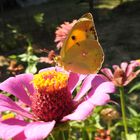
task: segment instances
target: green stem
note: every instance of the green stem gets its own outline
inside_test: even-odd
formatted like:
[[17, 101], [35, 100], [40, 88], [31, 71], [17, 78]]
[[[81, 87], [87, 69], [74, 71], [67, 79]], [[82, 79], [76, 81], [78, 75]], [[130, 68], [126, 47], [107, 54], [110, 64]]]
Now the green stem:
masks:
[[107, 124], [107, 128], [109, 131], [111, 127], [111, 123], [112, 123], [110, 120]]
[[56, 139], [54, 137], [51, 133], [50, 135], [51, 139], [54, 140]]
[[122, 116], [124, 128], [125, 134], [126, 140], [127, 138], [128, 131], [126, 118], [125, 106], [124, 93], [124, 87], [119, 87], [120, 95], [121, 106]]
[[61, 131], [62, 139], [65, 140], [66, 140], [65, 137], [64, 131]]

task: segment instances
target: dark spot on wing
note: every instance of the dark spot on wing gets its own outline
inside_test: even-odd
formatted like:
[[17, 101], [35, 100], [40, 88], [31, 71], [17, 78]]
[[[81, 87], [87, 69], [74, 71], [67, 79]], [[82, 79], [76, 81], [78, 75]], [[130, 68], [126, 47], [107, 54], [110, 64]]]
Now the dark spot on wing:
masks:
[[94, 26], [90, 27], [89, 31], [92, 32], [95, 38], [96, 39], [97, 39], [97, 35], [94, 27], [92, 27]]
[[71, 36], [72, 40], [76, 40], [76, 38], [73, 34], [73, 36]]

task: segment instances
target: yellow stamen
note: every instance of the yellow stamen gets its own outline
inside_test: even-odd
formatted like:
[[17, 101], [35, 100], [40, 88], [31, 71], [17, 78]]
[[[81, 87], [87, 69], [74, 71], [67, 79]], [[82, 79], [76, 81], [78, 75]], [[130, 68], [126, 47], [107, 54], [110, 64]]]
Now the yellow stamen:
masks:
[[65, 73], [54, 71], [56, 70], [50, 70], [52, 71], [47, 71], [41, 72], [35, 75], [34, 76], [33, 81], [32, 81], [34, 85], [35, 88], [40, 91], [48, 92], [52, 92], [56, 90], [61, 89], [65, 87], [66, 87], [68, 79], [68, 75], [64, 74]]

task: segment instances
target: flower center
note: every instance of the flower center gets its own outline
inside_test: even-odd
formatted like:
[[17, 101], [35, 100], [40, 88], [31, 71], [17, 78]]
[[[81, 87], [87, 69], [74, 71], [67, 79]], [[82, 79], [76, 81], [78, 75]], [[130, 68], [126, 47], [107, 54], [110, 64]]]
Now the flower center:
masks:
[[68, 79], [68, 75], [61, 72], [54, 71], [50, 70], [52, 71], [46, 71], [35, 75], [33, 79], [33, 83], [36, 90], [36, 93], [31, 97], [32, 103], [32, 110], [36, 117], [44, 121], [50, 121], [54, 120], [59, 121], [63, 118], [63, 116], [67, 115], [72, 112], [73, 108], [73, 103], [71, 94], [68, 89], [67, 85]]

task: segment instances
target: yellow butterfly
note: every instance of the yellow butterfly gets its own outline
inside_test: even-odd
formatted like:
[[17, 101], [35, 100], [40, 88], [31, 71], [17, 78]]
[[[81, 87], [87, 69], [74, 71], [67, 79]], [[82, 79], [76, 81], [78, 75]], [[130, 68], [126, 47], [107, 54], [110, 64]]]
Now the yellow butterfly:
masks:
[[86, 13], [88, 14], [83, 15], [73, 27], [69, 33], [66, 40], [65, 41], [60, 52], [60, 65], [62, 65], [63, 66], [65, 70], [70, 71], [77, 73], [84, 74], [97, 73], [101, 67], [104, 60], [104, 53], [98, 41], [97, 33], [96, 32], [94, 23], [93, 18], [91, 13]]

